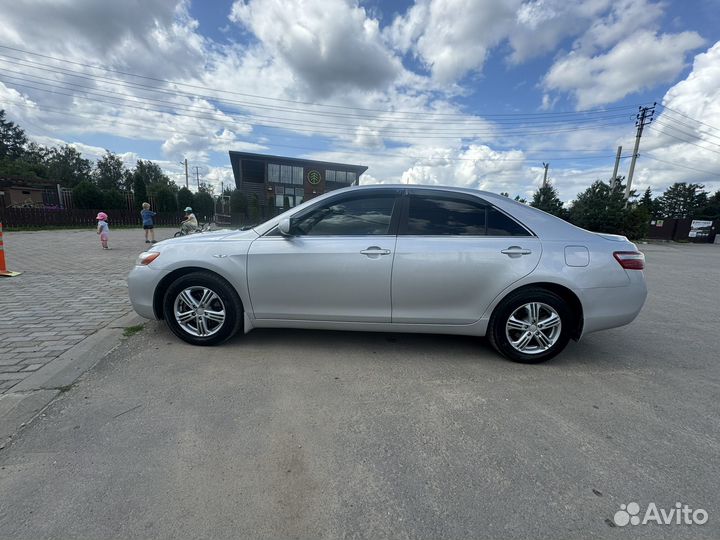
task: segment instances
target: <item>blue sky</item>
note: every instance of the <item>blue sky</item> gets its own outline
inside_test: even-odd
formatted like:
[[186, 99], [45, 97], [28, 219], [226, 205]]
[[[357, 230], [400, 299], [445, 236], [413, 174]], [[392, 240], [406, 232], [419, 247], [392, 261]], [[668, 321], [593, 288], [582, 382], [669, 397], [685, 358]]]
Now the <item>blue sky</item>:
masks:
[[624, 146], [621, 174], [626, 173], [635, 132], [634, 117], [638, 106], [658, 101], [657, 122], [645, 133], [634, 184], [639, 190], [649, 186], [658, 194], [673, 181], [698, 181], [715, 190], [720, 184], [720, 1], [589, 0], [569, 3], [558, 0], [419, 0], [415, 2], [327, 0], [247, 0], [203, 2], [159, 0], [129, 0], [120, 6], [83, 0], [70, 3], [49, 0], [41, 10], [34, 1], [17, 2], [17, 9], [0, 12], [0, 105], [37, 140], [46, 144], [70, 143], [95, 160], [106, 148], [121, 155], [131, 167], [138, 158], [157, 160], [176, 181], [184, 183], [181, 162], [186, 156], [209, 184], [232, 181], [227, 150], [240, 150], [359, 163], [370, 167], [362, 182], [405, 182], [461, 185], [530, 196], [542, 175], [542, 161], [550, 161], [550, 177], [566, 201], [597, 179], [609, 177], [617, 145]]

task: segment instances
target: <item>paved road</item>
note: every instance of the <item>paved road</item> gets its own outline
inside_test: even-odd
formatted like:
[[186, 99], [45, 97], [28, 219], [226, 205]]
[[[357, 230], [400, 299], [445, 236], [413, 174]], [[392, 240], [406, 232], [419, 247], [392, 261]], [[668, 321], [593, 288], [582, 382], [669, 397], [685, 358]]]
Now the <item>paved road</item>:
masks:
[[[0, 455], [0, 535], [13, 538], [110, 537], [145, 538], [720, 538], [720, 381], [717, 286], [720, 281], [719, 246], [647, 246], [649, 300], [639, 319], [632, 326], [590, 336], [547, 365], [523, 366], [500, 360], [482, 340], [460, 337], [258, 330], [218, 348], [198, 349], [180, 343], [161, 324], [149, 323], [143, 333], [131, 338], [58, 399]], [[669, 509], [678, 501], [709, 512], [707, 525], [642, 525], [619, 528], [607, 524], [621, 505], [633, 502]]]
[[[110, 250], [102, 250], [95, 230], [78, 230], [4, 233], [6, 256], [10, 270], [23, 271], [22, 275], [12, 278], [0, 278], [0, 375], [0, 394], [10, 391], [17, 384], [76, 344], [117, 318], [130, 311], [125, 278], [137, 254], [145, 248], [143, 230], [111, 230]], [[157, 240], [171, 236], [173, 229], [158, 229]]]

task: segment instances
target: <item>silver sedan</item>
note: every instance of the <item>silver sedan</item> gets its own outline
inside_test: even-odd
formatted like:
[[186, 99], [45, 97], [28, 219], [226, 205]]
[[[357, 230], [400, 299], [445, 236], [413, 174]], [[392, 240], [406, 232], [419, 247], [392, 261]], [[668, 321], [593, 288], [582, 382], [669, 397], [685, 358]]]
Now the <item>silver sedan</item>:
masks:
[[246, 333], [257, 327], [436, 333], [487, 336], [494, 348], [509, 359], [530, 363], [545, 361], [562, 351], [570, 339], [576, 340], [591, 332], [626, 325], [638, 315], [646, 298], [643, 255], [626, 237], [588, 232], [536, 209], [495, 194], [462, 188], [388, 185], [346, 188], [317, 197], [249, 230], [198, 234], [165, 241], [142, 253], [128, 278], [131, 303], [140, 316], [164, 320], [179, 338], [196, 345], [217, 345], [242, 330]]

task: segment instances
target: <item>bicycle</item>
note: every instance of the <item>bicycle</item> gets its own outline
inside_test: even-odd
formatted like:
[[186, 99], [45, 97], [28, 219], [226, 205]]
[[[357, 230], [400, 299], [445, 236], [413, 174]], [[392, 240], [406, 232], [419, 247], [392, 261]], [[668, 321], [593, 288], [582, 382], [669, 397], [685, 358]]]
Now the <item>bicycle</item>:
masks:
[[211, 224], [206, 222], [198, 222], [198, 226], [196, 229], [189, 231], [185, 231], [182, 229], [178, 231], [174, 234], [174, 239], [179, 237], [184, 236], [191, 234], [207, 232], [211, 229], [210, 228]]

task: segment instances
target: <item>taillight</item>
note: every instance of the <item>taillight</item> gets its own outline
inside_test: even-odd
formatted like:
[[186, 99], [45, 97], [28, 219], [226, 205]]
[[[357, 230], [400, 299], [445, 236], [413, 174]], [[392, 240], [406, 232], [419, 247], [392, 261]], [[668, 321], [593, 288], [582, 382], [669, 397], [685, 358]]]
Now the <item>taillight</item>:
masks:
[[645, 265], [645, 258], [643, 253], [635, 251], [619, 251], [613, 253], [614, 258], [618, 261], [623, 268], [627, 270], [643, 270]]

